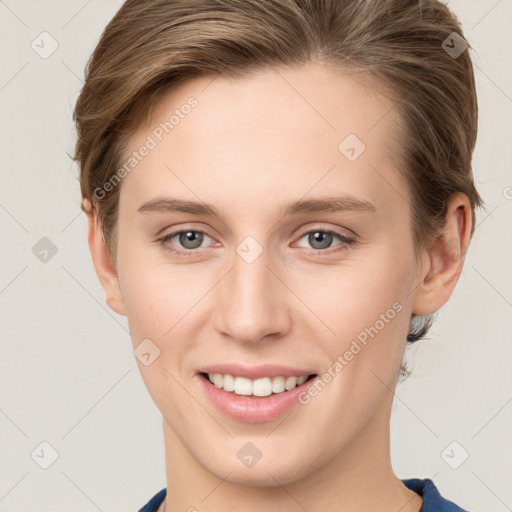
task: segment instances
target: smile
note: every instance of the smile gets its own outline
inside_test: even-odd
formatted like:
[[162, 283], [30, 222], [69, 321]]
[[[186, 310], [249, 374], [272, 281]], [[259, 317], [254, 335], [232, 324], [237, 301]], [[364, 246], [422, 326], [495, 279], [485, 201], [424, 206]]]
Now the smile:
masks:
[[225, 363], [200, 368], [196, 375], [200, 392], [222, 414], [228, 416], [237, 421], [252, 423], [262, 423], [275, 420], [289, 412], [299, 404], [299, 395], [304, 392], [320, 378], [314, 370], [303, 368], [293, 368], [285, 366], [269, 364], [251, 367], [234, 363]]
[[240, 376], [235, 376], [228, 374], [213, 373], [203, 374], [208, 376], [209, 381], [218, 388], [238, 395], [260, 397], [266, 397], [275, 394], [279, 394], [293, 389], [301, 385], [315, 375], [288, 376], [262, 377], [255, 380]]

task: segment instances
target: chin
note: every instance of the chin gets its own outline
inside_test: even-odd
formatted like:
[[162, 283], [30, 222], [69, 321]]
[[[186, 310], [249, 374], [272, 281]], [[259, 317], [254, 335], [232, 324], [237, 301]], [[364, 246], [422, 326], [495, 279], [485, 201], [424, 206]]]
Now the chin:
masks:
[[[205, 464], [205, 468], [220, 479], [239, 486], [260, 487], [274, 487], [291, 483], [304, 477], [313, 469], [311, 464], [296, 460], [293, 456], [284, 460], [270, 454], [264, 462], [263, 457], [251, 467], [246, 467], [237, 459], [235, 454], [234, 462], [226, 460], [219, 464], [218, 459], [212, 464]], [[295, 450], [291, 450], [292, 455]]]

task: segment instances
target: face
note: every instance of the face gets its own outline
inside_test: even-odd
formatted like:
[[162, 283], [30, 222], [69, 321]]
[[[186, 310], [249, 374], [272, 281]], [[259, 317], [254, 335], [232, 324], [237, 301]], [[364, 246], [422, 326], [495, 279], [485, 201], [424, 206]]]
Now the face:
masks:
[[[147, 365], [137, 361], [147, 388], [163, 416], [165, 435], [183, 461], [200, 466], [230, 482], [262, 485], [274, 478], [285, 484], [335, 460], [348, 459], [359, 439], [384, 439], [388, 434], [385, 427], [410, 322], [416, 268], [411, 231], [408, 188], [392, 160], [394, 145], [388, 135], [394, 131], [392, 103], [368, 83], [312, 64], [301, 68], [265, 70], [244, 79], [203, 77], [180, 85], [162, 98], [148, 126], [141, 126], [131, 139], [127, 158], [136, 150], [141, 158], [121, 183], [119, 210], [117, 268], [123, 307], [118, 311], [128, 316], [134, 348], [144, 341]], [[298, 388], [291, 377], [301, 377]]]

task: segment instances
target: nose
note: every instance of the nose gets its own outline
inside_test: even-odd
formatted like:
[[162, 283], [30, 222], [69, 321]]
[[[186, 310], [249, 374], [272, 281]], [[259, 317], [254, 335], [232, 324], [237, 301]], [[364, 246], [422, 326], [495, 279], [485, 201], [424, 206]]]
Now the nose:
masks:
[[254, 344], [264, 340], [273, 340], [284, 335], [290, 330], [291, 318], [288, 301], [291, 294], [283, 283], [277, 270], [269, 260], [268, 254], [264, 251], [254, 261], [248, 262], [235, 253], [232, 262], [232, 267], [217, 288], [214, 326], [219, 333], [241, 343]]

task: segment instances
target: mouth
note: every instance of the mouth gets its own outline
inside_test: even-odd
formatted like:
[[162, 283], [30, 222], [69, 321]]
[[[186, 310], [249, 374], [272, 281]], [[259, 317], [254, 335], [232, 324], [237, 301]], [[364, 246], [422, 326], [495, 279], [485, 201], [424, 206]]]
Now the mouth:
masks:
[[210, 384], [232, 395], [256, 399], [285, 394], [303, 385], [316, 377], [317, 373], [293, 376], [284, 376], [262, 377], [255, 379], [228, 374], [200, 372], [199, 375]]
[[[215, 367], [204, 368], [196, 374], [200, 392], [222, 414], [238, 422], [251, 423], [262, 423], [274, 421], [295, 409], [297, 409], [302, 395], [308, 392], [308, 388], [316, 384], [320, 377], [316, 373], [279, 366], [263, 366], [256, 368], [249, 368], [236, 365], [219, 365]], [[299, 414], [302, 415], [311, 409], [304, 407]], [[219, 373], [228, 371], [232, 373]]]
[[[309, 387], [317, 385], [320, 378], [312, 368], [302, 367], [293, 367], [286, 365], [267, 363], [254, 366], [231, 362], [213, 364], [196, 369], [196, 381], [199, 385], [199, 392], [222, 414], [228, 416], [237, 421], [248, 423], [259, 423], [270, 422], [279, 418], [297, 408], [299, 403], [305, 404], [300, 397], [308, 393]], [[305, 407], [300, 414], [301, 416], [311, 409]]]

